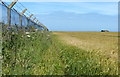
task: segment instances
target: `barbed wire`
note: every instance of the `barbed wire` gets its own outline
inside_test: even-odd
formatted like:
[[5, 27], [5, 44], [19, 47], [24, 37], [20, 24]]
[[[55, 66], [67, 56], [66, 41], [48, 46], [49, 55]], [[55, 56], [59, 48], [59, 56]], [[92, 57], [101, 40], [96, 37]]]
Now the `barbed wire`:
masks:
[[[29, 9], [26, 10], [28, 11], [24, 12], [29, 15], [29, 16], [33, 14], [29, 11]], [[26, 8], [23, 4], [18, 1], [17, 3], [21, 5], [25, 10]], [[31, 16], [35, 18], [35, 14], [34, 16]], [[36, 18], [37, 20], [37, 17]]]
[[[20, 13], [21, 10], [21, 12], [25, 9], [27, 8], [23, 5], [23, 4], [18, 1], [17, 2], [14, 6], [13, 8], [15, 9]], [[30, 12], [28, 8], [24, 14], [25, 15], [28, 17], [34, 13], [32, 13]], [[31, 18], [32, 19], [36, 18], [37, 21], [37, 18], [34, 14]], [[5, 2], [4, 3], [8, 6], [10, 5]], [[13, 2], [13, 0], [9, 0], [12, 2]], [[4, 1], [0, 0], [2, 2]], [[20, 11], [18, 11], [18, 10], [19, 10]]]
[[[6, 2], [3, 3], [7, 6], [10, 5]], [[4, 1], [0, 0], [2, 2]]]
[[[23, 4], [18, 1], [17, 2], [14, 6], [13, 8], [18, 12], [20, 13], [20, 10], [22, 12], [25, 8], [26, 10], [26, 8]], [[38, 18], [34, 15], [30, 18], [33, 22], [37, 23], [35, 22], [38, 21], [37, 24], [39, 24], [44, 25], [37, 19]], [[28, 17], [33, 14], [34, 13], [32, 13], [27, 9], [27, 11], [23, 14], [27, 17]], [[8, 6], [10, 5], [8, 3], [1, 0], [0, 1], [0, 2], [4, 2], [5, 5]], [[9, 0], [12, 2], [13, 2], [13, 0]], [[37, 18], [35, 20], [32, 19]], [[19, 12], [18, 10], [19, 8]]]

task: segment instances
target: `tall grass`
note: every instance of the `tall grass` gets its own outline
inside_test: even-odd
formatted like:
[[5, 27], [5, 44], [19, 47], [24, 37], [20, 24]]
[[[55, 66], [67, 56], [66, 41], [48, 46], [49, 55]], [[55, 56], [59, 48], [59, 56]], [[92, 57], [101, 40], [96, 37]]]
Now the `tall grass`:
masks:
[[[58, 37], [57, 36], [53, 36], [54, 40], [53, 43], [53, 47], [51, 51], [54, 49], [55, 49], [54, 52], [50, 52], [53, 53], [55, 55], [56, 55], [57, 58], [54, 59], [57, 59], [58, 58], [59, 63], [58, 65], [61, 66], [62, 70], [60, 71], [65, 75], [117, 75], [118, 73], [118, 65], [117, 63], [119, 62], [112, 63], [111, 59], [109, 58], [107, 58], [99, 53], [97, 53], [90, 51], [92, 52], [84, 50], [83, 50], [74, 46], [68, 45], [65, 44], [60, 41], [58, 41]], [[53, 63], [57, 65], [56, 63], [53, 62]], [[47, 64], [46, 62], [45, 64]]]
[[85, 50], [78, 48], [75, 46], [68, 45], [64, 43], [60, 40], [58, 39], [59, 37], [49, 32], [37, 31], [39, 32], [30, 32], [29, 37], [26, 35], [24, 31], [21, 30], [16, 33], [13, 32], [15, 31], [9, 32], [10, 31], [4, 32], [3, 33], [4, 38], [2, 51], [3, 57], [3, 66], [2, 70], [3, 70], [2, 74], [5, 75], [117, 75], [118, 73], [117, 66], [117, 62], [113, 63], [111, 63], [111, 59], [107, 58], [99, 53], [96, 53]]
[[41, 56], [43, 51], [44, 53], [47, 48], [48, 48], [50, 41], [48, 41], [49, 37], [48, 36], [47, 37], [48, 33], [43, 31], [33, 32], [31, 31], [29, 35], [30, 37], [27, 36], [25, 31], [21, 29], [17, 31], [17, 32], [11, 29], [11, 30], [6, 29], [6, 26], [3, 26], [3, 30], [2, 34], [3, 38], [2, 49], [3, 60], [2, 69], [2, 74], [5, 75], [28, 75], [33, 73], [33, 71], [31, 71], [39, 61], [40, 58], [36, 56], [38, 55]]

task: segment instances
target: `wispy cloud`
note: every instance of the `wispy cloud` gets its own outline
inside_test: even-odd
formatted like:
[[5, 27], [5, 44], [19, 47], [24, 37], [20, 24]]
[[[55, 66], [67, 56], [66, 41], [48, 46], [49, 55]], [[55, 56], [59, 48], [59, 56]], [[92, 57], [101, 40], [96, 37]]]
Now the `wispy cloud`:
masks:
[[112, 31], [117, 31], [118, 29], [118, 27], [117, 22], [118, 24], [117, 16], [112, 16], [97, 14], [92, 13], [86, 14], [78, 14], [67, 12], [59, 12], [61, 11], [57, 12], [47, 15], [37, 15], [37, 16], [43, 24], [44, 24], [50, 29], [48, 30], [55, 31], [62, 31], [60, 30], [65, 31], [100, 31], [102, 29], [106, 29]]
[[33, 3], [23, 3], [28, 6], [25, 7], [29, 7], [32, 12], [35, 12], [41, 14], [48, 14], [58, 11], [71, 12], [79, 14], [93, 13], [97, 13], [107, 15], [117, 15], [118, 13], [118, 3], [116, 2], [66, 2], [68, 3], [64, 2], [42, 2], [36, 3], [37, 2]]
[[[97, 2], [93, 3], [84, 3], [86, 4], [81, 6], [85, 8], [89, 10], [86, 10], [90, 12], [95, 12], [100, 14], [111, 15], [117, 15], [118, 13], [118, 3], [116, 2], [117, 3], [109, 2], [106, 3], [102, 2]], [[85, 7], [85, 5], [86, 5], [86, 6]]]

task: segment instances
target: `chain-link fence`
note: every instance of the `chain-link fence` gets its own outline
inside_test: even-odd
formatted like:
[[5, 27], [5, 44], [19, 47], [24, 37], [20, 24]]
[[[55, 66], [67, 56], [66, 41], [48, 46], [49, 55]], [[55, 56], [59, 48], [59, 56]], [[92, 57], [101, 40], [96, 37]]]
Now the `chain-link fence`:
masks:
[[[35, 22], [24, 14], [20, 13], [20, 12], [13, 8], [9, 8], [9, 5], [8, 5], [0, 0], [0, 77], [1, 77], [1, 73], [3, 75], [22, 75], [30, 73], [31, 69], [32, 70], [35, 63], [34, 63], [30, 61], [34, 61], [31, 55], [33, 53], [34, 52], [30, 50], [35, 50], [39, 48], [37, 48], [32, 47], [34, 46], [32, 41], [37, 39], [34, 38], [39, 38], [39, 41], [37, 41], [40, 45], [44, 44], [44, 41], [47, 42], [47, 32], [50, 33], [46, 30], [48, 30], [43, 24]], [[30, 42], [31, 42], [31, 44], [27, 44]], [[44, 50], [39, 50], [42, 51]], [[31, 54], [30, 54], [28, 53], [32, 53]], [[27, 72], [26, 70], [27, 68]]]
[[26, 30], [30, 27], [32, 26], [33, 27], [40, 30], [45, 30], [45, 27], [36, 23], [24, 15], [25, 14], [21, 15], [16, 9], [13, 8], [11, 9], [3, 2], [1, 2], [0, 6], [2, 6], [2, 20], [1, 20], [4, 25], [9, 25], [7, 26], [11, 28], [12, 27], [17, 28], [15, 27], [20, 28], [21, 28], [21, 27], [25, 29]]

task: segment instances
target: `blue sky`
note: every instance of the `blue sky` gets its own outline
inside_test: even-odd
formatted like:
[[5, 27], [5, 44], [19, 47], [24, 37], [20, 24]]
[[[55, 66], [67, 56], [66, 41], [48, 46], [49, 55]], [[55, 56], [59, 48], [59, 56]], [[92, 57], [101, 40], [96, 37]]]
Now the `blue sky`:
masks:
[[106, 29], [112, 31], [117, 31], [118, 29], [118, 3], [116, 2], [24, 2], [23, 5], [29, 9], [29, 11], [33, 13], [37, 18], [42, 23], [51, 31], [100, 31], [102, 29]]

